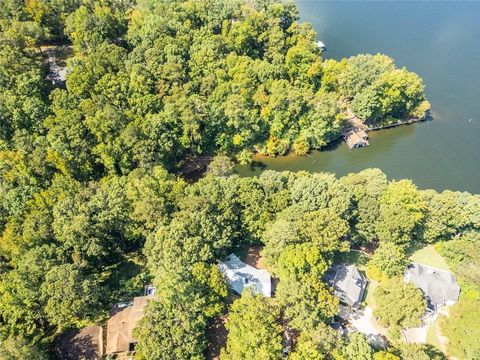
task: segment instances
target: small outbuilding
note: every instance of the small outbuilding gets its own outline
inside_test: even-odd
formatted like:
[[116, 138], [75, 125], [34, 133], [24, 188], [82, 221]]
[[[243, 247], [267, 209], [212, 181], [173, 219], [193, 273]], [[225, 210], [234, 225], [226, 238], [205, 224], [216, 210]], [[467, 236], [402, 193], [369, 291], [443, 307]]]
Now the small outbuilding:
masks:
[[229, 257], [218, 265], [219, 269], [224, 273], [228, 280], [230, 287], [237, 293], [241, 295], [244, 288], [251, 287], [255, 293], [262, 294], [267, 297], [271, 297], [272, 288], [271, 281], [271, 277], [267, 270], [258, 269], [243, 262], [234, 254], [230, 254]]
[[443, 305], [450, 305], [458, 301], [460, 291], [460, 287], [455, 278], [451, 272], [442, 270], [418, 263], [412, 263], [407, 268], [405, 275], [405, 281], [412, 283], [422, 290], [429, 303], [430, 307], [434, 310]]
[[323, 51], [325, 51], [326, 50], [326, 46], [322, 41], [318, 40], [317, 43], [317, 47]]
[[338, 297], [341, 302], [354, 308], [358, 308], [363, 299], [366, 288], [368, 282], [364, 275], [360, 273], [355, 265], [339, 264], [332, 267], [326, 274], [325, 279], [334, 289], [334, 294]]
[[369, 145], [369, 138], [367, 133], [363, 130], [358, 129], [356, 130], [351, 130], [345, 133], [344, 135], [344, 139], [350, 149], [364, 147]]

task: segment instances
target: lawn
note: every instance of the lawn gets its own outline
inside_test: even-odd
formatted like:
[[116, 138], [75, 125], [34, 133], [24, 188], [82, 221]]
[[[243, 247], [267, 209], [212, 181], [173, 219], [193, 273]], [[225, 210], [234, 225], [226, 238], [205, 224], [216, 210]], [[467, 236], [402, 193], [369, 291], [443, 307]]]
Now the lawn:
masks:
[[369, 257], [368, 255], [362, 252], [354, 250], [351, 250], [347, 252], [340, 252], [336, 254], [334, 259], [334, 263], [339, 264], [339, 263], [354, 264], [356, 265], [359, 270], [365, 271], [366, 264], [368, 263]]
[[364, 300], [367, 305], [373, 309], [374, 309], [376, 305], [375, 301], [374, 296], [375, 289], [379, 286], [379, 282], [375, 281], [376, 280], [369, 279]]
[[450, 271], [449, 267], [444, 259], [435, 249], [433, 245], [429, 245], [415, 251], [410, 257], [411, 261], [423, 264], [429, 266], [437, 268], [443, 270]]
[[427, 343], [436, 347], [437, 348], [441, 349], [441, 345], [439, 340], [437, 336], [437, 330], [438, 324], [437, 326], [437, 321], [436, 321], [432, 323], [431, 322], [427, 330], [427, 334], [426, 341]]

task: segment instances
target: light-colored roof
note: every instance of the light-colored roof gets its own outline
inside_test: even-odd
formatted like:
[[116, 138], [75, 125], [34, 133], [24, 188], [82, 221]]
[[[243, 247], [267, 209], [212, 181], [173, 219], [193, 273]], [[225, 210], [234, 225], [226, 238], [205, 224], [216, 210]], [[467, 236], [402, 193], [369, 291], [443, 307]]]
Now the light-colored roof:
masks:
[[118, 312], [109, 319], [107, 323], [106, 354], [113, 353], [130, 351], [130, 344], [134, 344], [138, 341], [132, 337], [133, 331], [138, 321], [143, 317], [145, 305], [149, 299], [153, 298], [153, 296], [143, 296], [141, 297], [135, 297], [132, 307], [131, 305]]
[[435, 305], [443, 305], [449, 302], [456, 302], [459, 296], [460, 288], [452, 273], [425, 265], [417, 263], [413, 263], [407, 267], [405, 274], [405, 280], [414, 284], [424, 292], [425, 296], [427, 296], [431, 303]]
[[367, 283], [367, 281], [354, 265], [340, 264], [333, 267], [326, 275], [326, 281], [332, 285], [335, 294], [342, 302], [351, 306], [356, 307], [361, 303]]
[[231, 253], [225, 262], [221, 262], [218, 266], [219, 268], [226, 276], [232, 289], [239, 294], [241, 294], [244, 288], [248, 286], [253, 288], [254, 292], [262, 294], [267, 297], [271, 297], [271, 278], [268, 272], [269, 271], [257, 269], [244, 263], [235, 255]]

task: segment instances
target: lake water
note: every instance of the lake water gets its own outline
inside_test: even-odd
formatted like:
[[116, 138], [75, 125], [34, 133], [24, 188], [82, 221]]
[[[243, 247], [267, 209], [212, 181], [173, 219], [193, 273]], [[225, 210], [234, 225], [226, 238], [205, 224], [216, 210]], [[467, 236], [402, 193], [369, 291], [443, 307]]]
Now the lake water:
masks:
[[337, 2], [297, 1], [302, 20], [311, 22], [328, 48], [323, 57], [339, 59], [361, 53], [384, 53], [394, 58], [397, 65], [418, 73], [424, 80], [427, 96], [432, 105], [432, 114], [435, 120], [371, 133], [371, 145], [367, 148], [351, 150], [342, 142], [324, 151], [316, 151], [305, 157], [294, 157], [260, 158], [261, 163], [254, 166], [239, 166], [238, 171], [243, 177], [258, 174], [265, 169], [320, 172], [325, 171], [335, 173], [339, 176], [373, 167], [380, 168], [391, 179], [411, 178], [420, 188], [448, 189], [480, 193], [480, 2], [437, 2], [369, 1]]

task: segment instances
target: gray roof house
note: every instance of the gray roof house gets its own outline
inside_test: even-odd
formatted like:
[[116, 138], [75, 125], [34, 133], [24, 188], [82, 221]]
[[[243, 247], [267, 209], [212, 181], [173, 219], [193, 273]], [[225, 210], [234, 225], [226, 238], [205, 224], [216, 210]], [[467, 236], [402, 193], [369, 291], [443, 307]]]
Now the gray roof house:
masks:
[[240, 295], [245, 287], [251, 287], [255, 293], [260, 293], [267, 297], [271, 297], [271, 278], [268, 271], [255, 268], [241, 261], [236, 255], [230, 254], [227, 259], [219, 264], [218, 266], [222, 273], [224, 273], [228, 280], [230, 287]]
[[412, 263], [407, 268], [405, 275], [405, 281], [410, 282], [414, 284], [421, 289], [433, 307], [452, 304], [458, 300], [460, 291], [460, 287], [456, 281], [452, 273], [425, 265], [416, 263]]
[[355, 265], [339, 264], [332, 267], [326, 274], [325, 279], [334, 289], [334, 293], [340, 300], [342, 302], [354, 308], [358, 308], [363, 299], [363, 298], [367, 284], [367, 280], [358, 270]]

